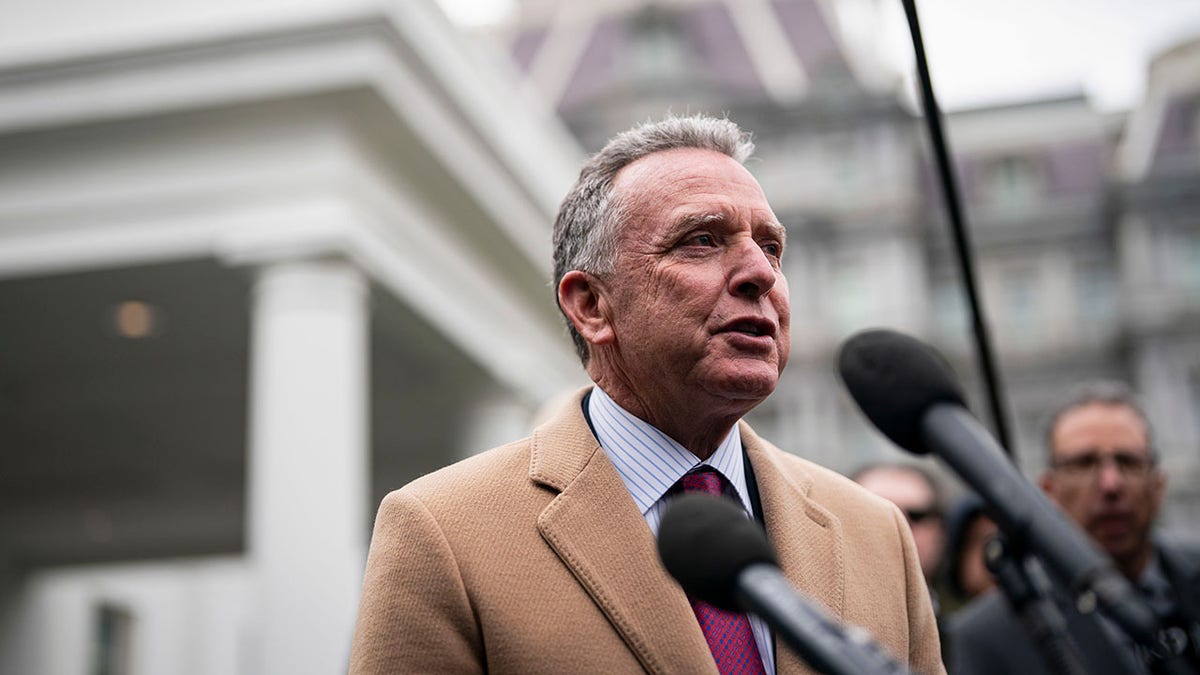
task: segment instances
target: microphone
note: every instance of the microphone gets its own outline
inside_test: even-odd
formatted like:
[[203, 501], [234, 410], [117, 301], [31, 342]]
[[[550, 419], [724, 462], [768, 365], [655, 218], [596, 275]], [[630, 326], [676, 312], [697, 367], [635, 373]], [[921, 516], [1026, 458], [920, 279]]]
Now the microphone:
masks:
[[910, 671], [893, 659], [861, 628], [844, 628], [792, 588], [779, 569], [774, 552], [761, 528], [737, 505], [729, 500], [705, 494], [685, 494], [672, 501], [660, 522], [658, 549], [665, 568], [691, 596], [729, 611], [752, 612], [763, 618], [783, 641], [816, 670], [833, 675], [904, 674]]
[[855, 334], [842, 345], [838, 359], [839, 372], [847, 389], [868, 419], [894, 443], [914, 454], [935, 453], [985, 500], [989, 514], [1013, 543], [1037, 553], [1059, 578], [1065, 581], [1081, 612], [1086, 613], [1097, 604], [1137, 642], [1157, 653], [1162, 650], [1156, 637], [1158, 620], [1150, 608], [1110, 561], [1042, 492], [1022, 476], [980, 422], [967, 411], [961, 389], [947, 361], [931, 347], [914, 338], [891, 330], [875, 329]]

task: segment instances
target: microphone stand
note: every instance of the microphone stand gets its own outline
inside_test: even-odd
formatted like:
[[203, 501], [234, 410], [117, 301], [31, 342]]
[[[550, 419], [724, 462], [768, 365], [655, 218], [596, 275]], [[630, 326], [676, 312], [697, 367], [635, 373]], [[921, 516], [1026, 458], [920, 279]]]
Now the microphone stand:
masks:
[[[1066, 675], [1088, 675], [1081, 653], [1068, 631], [1066, 619], [1051, 596], [1052, 583], [1036, 558], [1017, 542], [1010, 541], [1001, 533], [989, 540], [985, 548], [985, 562], [1019, 618], [1026, 633], [1036, 647], [1049, 672]], [[1152, 643], [1126, 630], [1127, 635], [1144, 648], [1149, 658], [1148, 668], [1155, 675], [1196, 675], [1196, 671], [1179, 655], [1175, 653], [1156, 635]], [[1101, 626], [1097, 626], [1101, 634], [1105, 635], [1117, 658], [1137, 658], [1127, 652], [1127, 647]], [[1095, 615], [1096, 603], [1093, 599], [1087, 612], [1081, 610], [1082, 620], [1100, 621]], [[1132, 673], [1134, 664], [1126, 663], [1125, 670]]]
[[1081, 654], [1068, 632], [1065, 617], [1051, 598], [1044, 576], [1036, 584], [1028, 568], [1032, 560], [1024, 550], [1015, 550], [1004, 536], [998, 534], [987, 542], [984, 550], [985, 562], [1018, 617], [1026, 633], [1037, 648], [1049, 672], [1065, 675], [1088, 675]]

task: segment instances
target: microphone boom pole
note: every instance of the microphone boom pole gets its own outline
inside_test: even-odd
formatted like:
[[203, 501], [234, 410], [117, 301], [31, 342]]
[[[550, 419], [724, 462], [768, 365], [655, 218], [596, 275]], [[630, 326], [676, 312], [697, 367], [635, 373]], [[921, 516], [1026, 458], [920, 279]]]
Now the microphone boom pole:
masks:
[[921, 89], [922, 107], [942, 188], [944, 200], [963, 279], [972, 321], [973, 333], [996, 435], [1001, 447], [1015, 464], [1015, 456], [1011, 448], [1008, 420], [1000, 396], [1001, 387], [995, 358], [977, 289], [970, 243], [961, 205], [961, 200], [941, 122], [941, 112], [935, 97], [923, 43], [915, 0], [902, 0], [912, 39]]

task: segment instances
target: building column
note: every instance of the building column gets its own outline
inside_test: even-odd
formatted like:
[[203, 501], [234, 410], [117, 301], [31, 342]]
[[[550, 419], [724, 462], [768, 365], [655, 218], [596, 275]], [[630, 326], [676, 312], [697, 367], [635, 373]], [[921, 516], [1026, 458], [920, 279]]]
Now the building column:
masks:
[[258, 603], [251, 631], [252, 671], [272, 675], [345, 673], [367, 541], [369, 479], [367, 283], [362, 274], [347, 262], [336, 260], [277, 262], [261, 267], [254, 291], [251, 356], [247, 550], [253, 567]]

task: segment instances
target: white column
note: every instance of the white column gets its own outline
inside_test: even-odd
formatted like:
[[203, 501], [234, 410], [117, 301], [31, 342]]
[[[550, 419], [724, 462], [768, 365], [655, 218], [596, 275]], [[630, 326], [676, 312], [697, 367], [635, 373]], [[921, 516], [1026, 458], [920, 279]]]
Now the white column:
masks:
[[368, 460], [368, 344], [365, 279], [352, 265], [341, 261], [276, 262], [261, 269], [255, 290], [252, 325], [248, 502], [248, 552], [254, 568], [259, 603], [251, 636], [253, 671], [267, 675], [345, 673], [367, 542]]
[[528, 436], [532, 430], [532, 411], [512, 391], [496, 386], [486, 386], [463, 396], [467, 409], [463, 426], [464, 430], [457, 453], [460, 458], [469, 457], [517, 438]]

